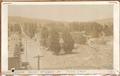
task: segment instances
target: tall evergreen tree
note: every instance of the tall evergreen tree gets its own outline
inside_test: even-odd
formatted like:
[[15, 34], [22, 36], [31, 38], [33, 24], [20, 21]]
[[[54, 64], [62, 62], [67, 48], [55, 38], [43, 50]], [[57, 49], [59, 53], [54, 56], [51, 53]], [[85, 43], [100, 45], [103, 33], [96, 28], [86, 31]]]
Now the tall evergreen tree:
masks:
[[71, 53], [74, 47], [74, 41], [70, 33], [71, 32], [66, 31], [63, 33], [63, 37], [62, 35], [64, 43], [63, 44], [63, 48], [66, 54], [67, 53]]
[[47, 28], [45, 27], [41, 27], [41, 42], [42, 46], [48, 47], [47, 46], [47, 41], [49, 33]]
[[15, 46], [14, 51], [14, 57], [17, 58], [19, 67], [20, 68], [22, 63], [21, 62], [21, 55], [23, 54], [24, 50], [22, 42], [22, 37], [21, 39], [22, 32], [21, 32], [19, 33], [18, 34], [19, 38], [18, 41]]
[[54, 54], [57, 55], [59, 54], [61, 48], [60, 47], [59, 38], [59, 34], [56, 29], [52, 29], [50, 32], [49, 41], [49, 48], [52, 52], [53, 51]]

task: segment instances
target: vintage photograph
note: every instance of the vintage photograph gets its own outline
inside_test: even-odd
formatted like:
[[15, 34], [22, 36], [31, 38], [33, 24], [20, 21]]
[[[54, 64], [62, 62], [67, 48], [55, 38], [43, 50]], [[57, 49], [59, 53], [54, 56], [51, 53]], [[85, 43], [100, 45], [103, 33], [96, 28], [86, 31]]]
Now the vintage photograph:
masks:
[[103, 70], [101, 69], [112, 70], [113, 68], [113, 6], [111, 5], [9, 5], [8, 8], [8, 69], [14, 68], [17, 70], [65, 70], [69, 69], [76, 70], [83, 70], [96, 69]]

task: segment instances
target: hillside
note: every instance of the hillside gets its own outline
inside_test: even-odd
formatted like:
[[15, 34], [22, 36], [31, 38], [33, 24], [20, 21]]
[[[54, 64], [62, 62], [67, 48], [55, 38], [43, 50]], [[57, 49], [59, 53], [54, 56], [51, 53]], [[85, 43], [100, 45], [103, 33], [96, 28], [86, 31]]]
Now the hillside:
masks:
[[[90, 32], [94, 33], [96, 32], [100, 33], [101, 31], [102, 29], [103, 31], [103, 26], [107, 25], [108, 26], [110, 27], [106, 29], [109, 30], [110, 34], [112, 32], [111, 28], [113, 28], [112, 25], [113, 25], [112, 18], [105, 19], [99, 20], [88, 22], [76, 22], [78, 21], [74, 22], [58, 21], [43, 19], [35, 19], [20, 17], [14, 17], [10, 16], [8, 17], [9, 27], [10, 27], [9, 30], [11, 32], [15, 32], [19, 31], [20, 32], [22, 31], [23, 32], [27, 35], [31, 37], [35, 37], [34, 36], [35, 33], [40, 31], [41, 27], [44, 26], [50, 29], [53, 29], [54, 28], [59, 31], [63, 31], [67, 29], [69, 29], [69, 30], [74, 32], [77, 31], [85, 31], [89, 33]], [[16, 29], [17, 27], [17, 30]]]

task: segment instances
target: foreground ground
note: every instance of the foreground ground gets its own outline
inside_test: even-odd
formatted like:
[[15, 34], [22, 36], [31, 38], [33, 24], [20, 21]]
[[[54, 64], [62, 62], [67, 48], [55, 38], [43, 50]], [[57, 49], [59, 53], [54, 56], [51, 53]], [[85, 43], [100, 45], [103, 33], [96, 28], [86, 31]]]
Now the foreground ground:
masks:
[[[58, 56], [52, 54], [52, 52], [47, 50], [44, 48], [40, 47], [38, 43], [34, 41], [30, 40], [31, 41], [30, 44], [28, 40], [27, 45], [26, 47], [27, 51], [23, 56], [23, 61], [28, 61], [30, 64], [29, 69], [37, 69], [38, 67], [38, 62], [37, 58], [34, 57], [39, 55], [41, 56], [40, 60], [40, 64], [39, 64], [41, 69], [111, 69], [113, 64], [112, 61], [113, 61], [112, 56], [113, 58], [112, 51], [113, 53], [112, 46], [113, 48], [112, 41], [112, 37], [106, 37], [103, 41], [101, 38], [102, 41], [99, 40], [95, 41], [91, 44], [82, 45], [78, 44], [77, 43], [74, 50], [73, 48], [73, 53], [69, 54], [62, 54]], [[105, 43], [101, 43], [104, 42], [105, 39], [106, 42]], [[61, 53], [63, 52], [61, 49]], [[98, 44], [97, 42], [98, 41]]]

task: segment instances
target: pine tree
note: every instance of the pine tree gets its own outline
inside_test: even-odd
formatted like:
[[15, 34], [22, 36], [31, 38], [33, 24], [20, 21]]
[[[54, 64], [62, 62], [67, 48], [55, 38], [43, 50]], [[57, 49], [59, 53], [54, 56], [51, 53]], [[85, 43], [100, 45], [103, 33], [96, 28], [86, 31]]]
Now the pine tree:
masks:
[[42, 27], [41, 30], [41, 42], [42, 46], [43, 46], [47, 47], [47, 43], [48, 35], [48, 29], [46, 27]]
[[63, 44], [63, 48], [66, 54], [67, 53], [71, 53], [74, 48], [74, 41], [70, 33], [71, 32], [66, 31], [63, 33], [63, 37], [62, 35], [64, 43]]
[[37, 31], [37, 27], [38, 29], [37, 24], [33, 23], [25, 23], [24, 25], [26, 26], [23, 26], [23, 30], [25, 34], [31, 38], [33, 38], [35, 35]]
[[55, 55], [58, 55], [60, 51], [61, 47], [60, 49], [59, 37], [59, 33], [54, 29], [53, 28], [50, 32], [49, 43], [49, 49], [54, 52]]
[[14, 53], [14, 57], [17, 58], [18, 63], [19, 67], [16, 68], [20, 68], [21, 62], [21, 55], [22, 53], [20, 52], [24, 50], [21, 49], [21, 45], [20, 44], [16, 44]]
[[17, 58], [19, 67], [16, 68], [20, 68], [21, 64], [21, 55], [23, 54], [24, 50], [21, 37], [21, 33], [19, 33], [20, 38], [19, 38], [18, 42], [19, 41], [15, 46], [14, 53], [14, 57]]

